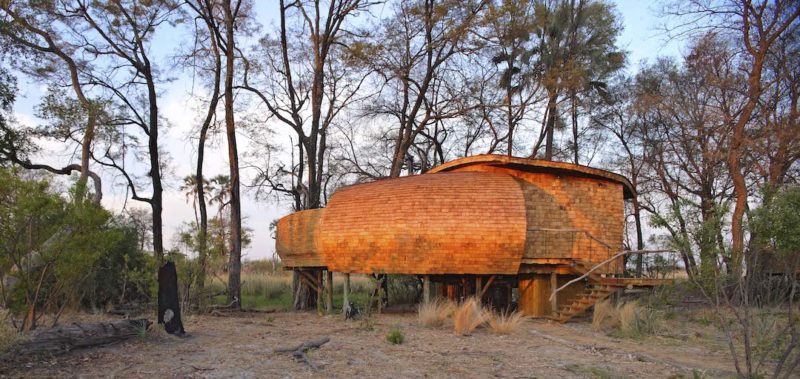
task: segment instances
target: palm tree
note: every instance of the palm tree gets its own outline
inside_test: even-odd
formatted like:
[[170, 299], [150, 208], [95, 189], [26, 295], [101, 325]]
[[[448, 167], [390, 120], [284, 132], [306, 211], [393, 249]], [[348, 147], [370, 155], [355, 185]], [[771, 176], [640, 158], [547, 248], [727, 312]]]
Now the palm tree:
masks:
[[[199, 224], [198, 207], [198, 192], [197, 177], [193, 175], [188, 175], [183, 178], [183, 183], [179, 188], [184, 194], [186, 198], [187, 203], [192, 203], [194, 211], [195, 217], [195, 221]], [[209, 181], [204, 178], [203, 181], [203, 187], [205, 188], [204, 197], [207, 192], [208, 193], [210, 184]]]
[[544, 159], [553, 160], [553, 138], [559, 116], [558, 106], [562, 96], [566, 95], [571, 104], [573, 141], [572, 146], [574, 164], [579, 162], [577, 112], [580, 96], [594, 90], [603, 91], [606, 87], [604, 81], [624, 66], [625, 54], [616, 47], [616, 39], [621, 30], [612, 5], [602, 1], [592, 0], [540, 0], [534, 5], [535, 25], [534, 33], [540, 42], [534, 49], [539, 58], [539, 69], [542, 73], [542, 85], [546, 88], [548, 103], [545, 114], [545, 119], [543, 132], [533, 149], [532, 157], [537, 154], [543, 139], [545, 143]]
[[218, 204], [218, 215], [222, 213], [224, 209], [230, 202], [229, 198], [231, 181], [229, 175], [216, 175], [210, 180], [210, 184], [208, 192], [210, 195], [209, 204]]

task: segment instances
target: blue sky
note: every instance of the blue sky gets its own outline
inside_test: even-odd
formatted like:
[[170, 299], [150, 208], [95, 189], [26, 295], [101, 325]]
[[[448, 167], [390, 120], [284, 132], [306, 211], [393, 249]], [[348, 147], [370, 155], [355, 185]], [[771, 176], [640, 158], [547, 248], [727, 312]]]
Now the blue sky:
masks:
[[[166, 183], [164, 206], [165, 243], [167, 247], [173, 246], [175, 231], [184, 223], [195, 219], [192, 207], [178, 189], [181, 178], [192, 173], [192, 166], [196, 158], [194, 143], [188, 138], [198, 121], [197, 112], [192, 108], [196, 101], [190, 94], [198, 92], [198, 88], [193, 86], [190, 74], [183, 73], [178, 75], [176, 80], [163, 87], [160, 106], [163, 114], [171, 125], [165, 134], [162, 146], [171, 156], [170, 168], [174, 175]], [[668, 41], [659, 30], [663, 20], [654, 12], [660, 4], [656, 2], [627, 0], [615, 2], [625, 28], [619, 39], [619, 46], [629, 52], [628, 72], [635, 72], [641, 61], [654, 59], [659, 56], [678, 56], [681, 52], [682, 41]], [[245, 223], [254, 231], [252, 245], [243, 252], [246, 259], [257, 259], [273, 256], [274, 242], [270, 236], [268, 227], [271, 221], [289, 212], [289, 204], [270, 201], [258, 201], [250, 194], [245, 192], [243, 203], [243, 212], [246, 218]], [[40, 123], [34, 115], [34, 109], [43, 93], [44, 86], [19, 77], [21, 94], [15, 107], [15, 115], [20, 122], [32, 125]], [[115, 210], [120, 210], [125, 202], [125, 191], [120, 182], [108, 174], [104, 178], [104, 205]], [[157, 43], [154, 48], [156, 54], [166, 58], [179, 44], [188, 42], [186, 35], [172, 30], [166, 30], [157, 35]], [[227, 169], [227, 155], [218, 143], [208, 151], [206, 170], [207, 175], [223, 174]], [[272, 30], [276, 14], [277, 0], [257, 1], [256, 12], [257, 18], [264, 26], [263, 30]], [[45, 148], [57, 150], [57, 154], [48, 153], [47, 157], [39, 158], [54, 164], [64, 164], [70, 161], [73, 150], [64, 150], [57, 145], [48, 144]], [[144, 207], [145, 204], [128, 201], [127, 206]], [[279, 141], [286, 139], [279, 135]], [[382, 14], [380, 9], [375, 14]]]

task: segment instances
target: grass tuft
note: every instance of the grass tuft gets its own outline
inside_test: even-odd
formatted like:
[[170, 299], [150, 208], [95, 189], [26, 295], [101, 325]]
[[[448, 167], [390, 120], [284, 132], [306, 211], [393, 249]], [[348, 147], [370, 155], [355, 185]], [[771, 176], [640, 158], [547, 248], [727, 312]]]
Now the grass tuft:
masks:
[[483, 308], [480, 302], [474, 298], [469, 298], [459, 305], [453, 314], [454, 333], [461, 335], [469, 335], [477, 328], [487, 321], [487, 313]]
[[453, 313], [455, 309], [455, 304], [448, 300], [438, 299], [432, 302], [420, 304], [418, 310], [418, 320], [420, 325], [428, 327], [440, 327], [444, 325], [446, 321]]
[[498, 334], [511, 334], [517, 332], [525, 318], [523, 314], [519, 312], [514, 312], [512, 313], [492, 313], [488, 320], [489, 331]]
[[616, 307], [607, 300], [595, 304], [592, 322], [592, 329], [599, 331], [609, 331], [613, 334], [622, 337], [638, 338], [647, 335], [656, 333], [660, 325], [660, 321], [656, 312], [649, 308], [643, 307], [636, 302], [619, 303]]
[[595, 304], [594, 307], [592, 321], [592, 328], [597, 331], [607, 330], [619, 326], [619, 315], [615, 306], [609, 300], [604, 300]]

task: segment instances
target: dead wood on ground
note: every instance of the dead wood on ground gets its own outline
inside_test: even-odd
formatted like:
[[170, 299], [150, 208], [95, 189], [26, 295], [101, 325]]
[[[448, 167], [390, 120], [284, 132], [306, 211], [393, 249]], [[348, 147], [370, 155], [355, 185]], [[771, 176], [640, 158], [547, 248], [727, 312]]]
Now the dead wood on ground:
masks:
[[317, 349], [331, 340], [329, 337], [324, 337], [317, 340], [308, 341], [294, 347], [280, 348], [273, 350], [277, 353], [284, 352], [291, 352], [293, 356], [296, 360], [301, 361], [305, 363], [315, 370], [318, 368], [309, 358], [306, 352], [311, 349]]
[[135, 320], [121, 320], [112, 322], [75, 324], [59, 327], [36, 330], [15, 346], [10, 354], [23, 355], [45, 353], [53, 354], [67, 352], [75, 349], [99, 346], [122, 341], [132, 337], [144, 335], [152, 323], [146, 319], [137, 319]]

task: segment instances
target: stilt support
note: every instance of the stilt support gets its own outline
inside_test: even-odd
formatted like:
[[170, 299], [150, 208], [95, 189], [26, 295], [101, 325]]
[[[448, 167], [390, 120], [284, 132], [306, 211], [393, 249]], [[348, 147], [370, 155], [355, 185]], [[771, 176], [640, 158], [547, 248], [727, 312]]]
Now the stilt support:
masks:
[[327, 273], [326, 278], [326, 282], [325, 286], [327, 287], [326, 296], [326, 313], [331, 314], [333, 310], [333, 275], [332, 271], [328, 270], [325, 272]]
[[429, 303], [431, 299], [430, 298], [430, 294], [431, 290], [430, 285], [430, 276], [428, 275], [424, 275], [423, 278], [423, 300], [425, 304]]
[[551, 314], [554, 315], [558, 312], [558, 308], [557, 293], [554, 293], [558, 286], [557, 279], [557, 275], [554, 271], [550, 275], [550, 281], [551, 299], [550, 297]]
[[350, 273], [344, 273], [343, 292], [343, 305], [342, 310], [343, 314], [347, 315], [349, 308], [350, 303], [349, 299], [350, 285]]

